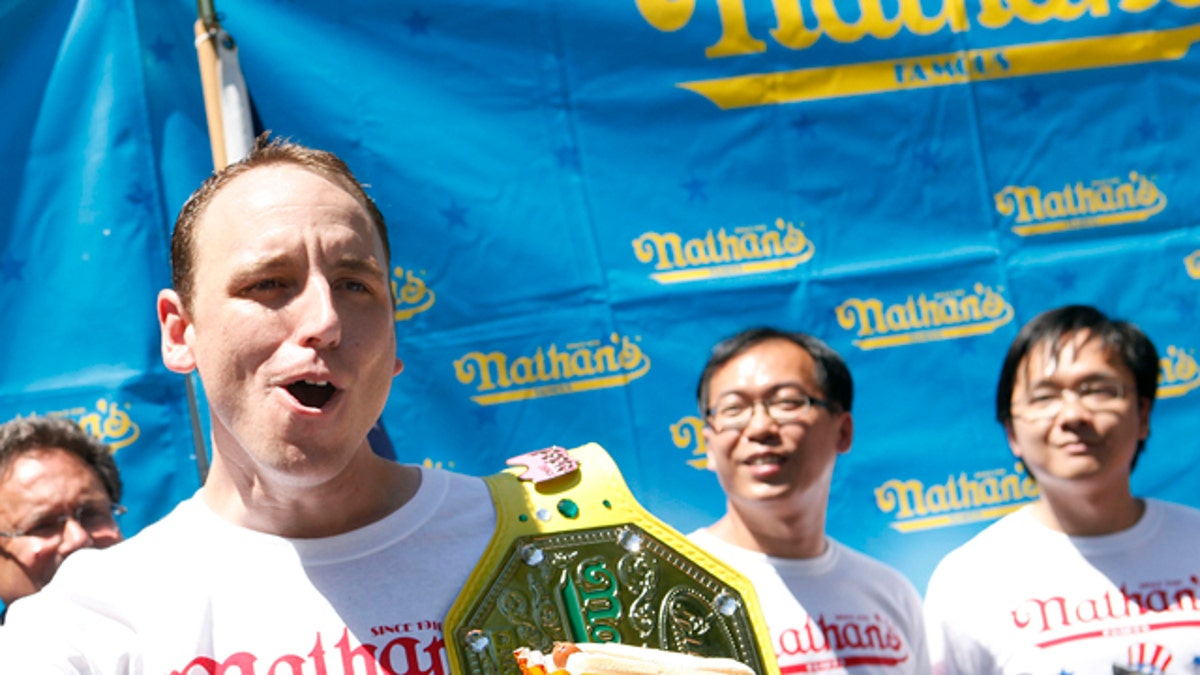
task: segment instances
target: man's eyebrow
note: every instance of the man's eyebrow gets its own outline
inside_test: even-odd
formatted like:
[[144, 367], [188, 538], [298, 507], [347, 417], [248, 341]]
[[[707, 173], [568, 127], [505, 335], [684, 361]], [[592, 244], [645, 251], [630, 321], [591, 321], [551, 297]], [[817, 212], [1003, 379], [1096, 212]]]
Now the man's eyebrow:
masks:
[[[762, 390], [766, 395], [775, 394], [784, 389], [795, 389], [806, 395], [812, 395], [808, 393], [810, 388], [804, 383], [799, 381], [788, 381], [786, 382], [776, 383]], [[714, 397], [719, 398], [731, 395], [744, 396], [748, 393], [748, 389], [734, 388], [714, 392]]]
[[292, 262], [287, 255], [279, 254], [281, 255], [267, 255], [257, 256], [235, 261], [234, 269], [235, 273], [252, 272], [277, 269], [289, 266]]
[[338, 258], [334, 261], [332, 266], [335, 270], [344, 271], [360, 272], [372, 275], [378, 275], [383, 276], [385, 273], [374, 257], [363, 257], [352, 255], [346, 255]]
[[[1080, 382], [1115, 382], [1119, 383], [1122, 379], [1120, 371], [1111, 369], [1089, 372], [1077, 380]], [[1047, 387], [1060, 388], [1061, 386], [1054, 378], [1058, 371], [1045, 376], [1029, 379], [1026, 385], [1026, 389], [1034, 389], [1040, 387]]]

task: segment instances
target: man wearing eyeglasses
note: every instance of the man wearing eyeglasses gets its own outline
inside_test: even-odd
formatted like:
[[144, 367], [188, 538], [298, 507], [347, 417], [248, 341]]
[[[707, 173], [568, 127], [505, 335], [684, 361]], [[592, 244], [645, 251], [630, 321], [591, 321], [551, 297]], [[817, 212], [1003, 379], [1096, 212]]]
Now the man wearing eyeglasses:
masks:
[[1005, 517], [944, 558], [932, 576], [925, 601], [935, 673], [973, 675], [1039, 673], [1089, 675], [1115, 673], [1191, 673], [1200, 656], [1200, 510], [1133, 495], [1129, 478], [1149, 435], [1159, 369], [1157, 351], [1147, 336], [1131, 323], [1111, 319], [1090, 306], [1068, 306], [1041, 313], [1019, 331], [1002, 365], [996, 397], [997, 418], [1005, 430], [1010, 448], [1041, 488], [1038, 500]]
[[18, 599], [35, 593], [48, 583], [66, 558], [83, 548], [106, 548], [122, 539], [115, 517], [125, 510], [117, 504], [122, 488], [117, 468], [108, 447], [68, 420], [48, 417], [17, 418], [0, 426], [0, 624], [9, 605]]
[[853, 382], [847, 366], [836, 352], [811, 335], [754, 327], [716, 344], [699, 380], [697, 395], [703, 417], [708, 469], [714, 471], [727, 498], [727, 513], [710, 527], [693, 532], [688, 537], [751, 578], [761, 603], [782, 673], [816, 672], [861, 675], [926, 675], [929, 671], [920, 600], [913, 586], [895, 570], [841, 544], [826, 534], [825, 521], [836, 457], [850, 450], [853, 433], [852, 406]]

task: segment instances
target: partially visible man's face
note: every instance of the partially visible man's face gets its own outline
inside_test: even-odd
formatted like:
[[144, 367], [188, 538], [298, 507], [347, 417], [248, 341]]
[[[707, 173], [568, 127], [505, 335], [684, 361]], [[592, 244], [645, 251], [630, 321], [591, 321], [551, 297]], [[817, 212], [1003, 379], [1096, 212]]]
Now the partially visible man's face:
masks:
[[[832, 411], [815, 405], [795, 421], [781, 424], [770, 418], [760, 404], [754, 411], [748, 426], [741, 430], [704, 427], [709, 469], [717, 473], [719, 481], [731, 502], [780, 500], [795, 495], [815, 494], [818, 498], [827, 492], [837, 455], [850, 449], [852, 426], [849, 413]], [[714, 408], [728, 402], [751, 404], [799, 394], [824, 400], [826, 393], [818, 386], [813, 358], [805, 350], [787, 340], [768, 340], [750, 348], [715, 371], [710, 381], [708, 408]]]
[[163, 352], [169, 368], [181, 372], [198, 369], [213, 413], [213, 437], [226, 458], [254, 464], [243, 468], [250, 473], [264, 470], [304, 482], [326, 480], [344, 467], [382, 411], [393, 376], [399, 372], [390, 289], [382, 244], [366, 211], [352, 196], [327, 179], [297, 166], [284, 164], [256, 168], [234, 179], [211, 201], [197, 226], [194, 290], [191, 307], [178, 337], [180, 348]]
[[[1013, 417], [1007, 426], [1010, 447], [1014, 455], [1022, 459], [1042, 487], [1052, 490], [1061, 485], [1118, 485], [1127, 481], [1137, 446], [1149, 434], [1149, 404], [1139, 400], [1133, 373], [1116, 352], [1106, 348], [1085, 331], [1067, 337], [1055, 356], [1050, 352], [1048, 344], [1035, 345], [1017, 369], [1012, 397]], [[1061, 397], [1061, 410], [1049, 419], [1033, 419], [1022, 411], [1031, 403], [1049, 397]], [[1080, 400], [1078, 392], [1114, 385], [1124, 393], [1120, 398], [1111, 397], [1101, 405]]]
[[[104, 548], [121, 540], [120, 531], [114, 527], [88, 531], [74, 517], [82, 507], [100, 513], [111, 513], [111, 502], [99, 477], [86, 463], [73, 454], [60, 449], [37, 449], [20, 454], [0, 477], [0, 531], [11, 533], [34, 532], [30, 536], [0, 537], [0, 596], [6, 603], [36, 592], [49, 582], [64, 560], [77, 550], [87, 547]], [[63, 516], [70, 516], [59, 529], [54, 526]]]

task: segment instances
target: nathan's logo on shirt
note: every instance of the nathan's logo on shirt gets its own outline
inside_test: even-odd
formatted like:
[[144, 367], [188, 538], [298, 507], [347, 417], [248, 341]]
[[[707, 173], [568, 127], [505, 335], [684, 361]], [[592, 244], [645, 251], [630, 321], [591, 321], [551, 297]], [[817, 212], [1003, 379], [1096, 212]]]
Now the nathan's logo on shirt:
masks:
[[1160, 359], [1160, 371], [1158, 381], [1157, 398], [1171, 398], [1184, 396], [1191, 391], [1200, 387], [1200, 369], [1195, 358], [1194, 350], [1181, 348], [1175, 345], [1169, 345]]
[[562, 347], [552, 344], [546, 348], [539, 346], [532, 354], [513, 357], [500, 351], [472, 351], [453, 362], [457, 379], [462, 385], [474, 385], [477, 395], [470, 398], [482, 406], [622, 386], [645, 375], [651, 368], [651, 361], [636, 344], [640, 337], [631, 338], [614, 332], [607, 339], [608, 344], [593, 340], [569, 343]]
[[[1200, 34], [1200, 27], [1192, 26], [1157, 32], [1144, 31], [1071, 39], [1051, 39], [1064, 31], [1054, 26], [1039, 30], [1047, 22], [1086, 23], [1069, 31], [1077, 36], [1110, 15], [1114, 8], [1109, 0], [1038, 2], [996, 0], [924, 2], [917, 0], [860, 0], [843, 4], [827, 0], [773, 0], [774, 22], [758, 15], [762, 4], [741, 0], [715, 0], [716, 11], [696, 12], [697, 0], [634, 0], [644, 21], [663, 33], [674, 33], [701, 17], [687, 32], [690, 36], [706, 30], [715, 40], [703, 52], [709, 59], [753, 56], [772, 49], [776, 57], [769, 63], [812, 61], [801, 54], [790, 56], [783, 50], [800, 51], [819, 43], [835, 57], [841, 46], [864, 40], [905, 40], [907, 46], [935, 34], [938, 46], [949, 43], [944, 34], [967, 32], [976, 27], [987, 30], [994, 45], [996, 32], [1015, 23], [1013, 33], [1024, 36], [1036, 32], [1032, 42], [895, 59], [745, 74], [679, 83], [679, 87], [696, 92], [723, 109], [807, 101], [949, 85], [963, 85], [977, 81], [1092, 69], [1182, 58]], [[1120, 0], [1114, 9], [1137, 15], [1159, 4], [1159, 0]], [[1177, 7], [1195, 8], [1195, 0], [1170, 0]], [[960, 38], [952, 42], [971, 43], [978, 41]]]
[[730, 232], [724, 228], [709, 230], [702, 236], [685, 240], [679, 233], [645, 232], [631, 242], [638, 262], [655, 265], [651, 278], [662, 284], [682, 283], [715, 278], [763, 274], [795, 268], [811, 259], [815, 249], [801, 228], [779, 217], [772, 225], [761, 224], [735, 227]]
[[1188, 275], [1193, 279], [1200, 280], [1200, 250], [1196, 250], [1184, 258], [1184, 264]]
[[950, 476], [943, 482], [929, 485], [918, 479], [890, 479], [875, 489], [876, 506], [885, 514], [893, 514], [892, 528], [901, 532], [921, 531], [996, 519], [1039, 497], [1039, 490], [1034, 480], [1025, 474], [1024, 465], [1016, 463], [1013, 472], [1001, 468], [976, 472], [970, 476], [965, 472]]
[[412, 269], [406, 270], [402, 267], [396, 267], [393, 271], [393, 276], [391, 282], [392, 293], [395, 306], [394, 321], [404, 321], [410, 319], [415, 315], [429, 310], [436, 303], [436, 295], [432, 289], [428, 288], [422, 277], [414, 273]]
[[894, 347], [932, 341], [950, 340], [987, 334], [1012, 321], [1014, 314], [1013, 307], [1002, 295], [991, 287], [977, 282], [970, 293], [965, 289], [934, 292], [931, 297], [923, 293], [915, 297], [910, 295], [906, 301], [885, 305], [880, 298], [848, 298], [835, 309], [838, 323], [845, 330], [857, 330], [854, 345], [864, 350]]
[[1038, 647], [1044, 648], [1069, 642], [1092, 639], [1120, 632], [1148, 632], [1163, 628], [1181, 628], [1194, 631], [1200, 628], [1200, 603], [1197, 598], [1200, 579], [1194, 574], [1187, 578], [1145, 581], [1132, 588], [1125, 584], [1095, 596], [1056, 596], [1024, 599], [1009, 612], [1012, 625], [1020, 631], [1034, 635]]
[[686, 462], [695, 469], [707, 469], [706, 446], [702, 432], [705, 422], [697, 416], [685, 416], [669, 427], [672, 441], [677, 449], [690, 450], [693, 458]]
[[805, 616], [805, 624], [798, 628], [792, 627], [773, 631], [774, 648], [781, 673], [821, 672], [865, 665], [893, 666], [906, 662], [910, 657], [909, 649], [901, 634], [889, 620], [879, 615], [837, 615], [830, 619], [823, 615], [815, 620], [810, 616]]
[[1012, 219], [1012, 230], [1020, 236], [1036, 235], [1125, 224], [1145, 221], [1162, 211], [1167, 205], [1167, 198], [1150, 178], [1135, 171], [1130, 173], [1127, 180], [1115, 177], [1068, 184], [1057, 190], [1043, 190], [1036, 186], [1007, 186], [994, 195], [996, 211], [1002, 216]]
[[114, 453], [136, 442], [140, 436], [140, 426], [133, 420], [128, 411], [131, 407], [130, 402], [121, 405], [114, 401], [101, 399], [96, 402], [94, 410], [81, 407], [52, 412], [51, 416], [70, 418], [85, 431], [108, 445]]
[[[171, 675], [293, 675], [313, 673], [321, 675], [355, 675], [363, 673], [374, 675], [425, 675], [449, 673], [440, 621], [421, 621], [399, 624], [396, 628], [428, 624], [437, 627], [385, 640], [393, 627], [378, 627], [371, 630], [372, 636], [382, 638], [379, 644], [365, 642], [355, 645], [346, 627], [339, 640], [327, 647], [319, 632], [312, 647], [304, 651], [276, 656], [255, 654], [247, 651], [236, 652], [221, 660], [205, 656], [197, 656], [181, 669], [171, 671]], [[431, 630], [437, 630], [435, 635], [427, 635]]]

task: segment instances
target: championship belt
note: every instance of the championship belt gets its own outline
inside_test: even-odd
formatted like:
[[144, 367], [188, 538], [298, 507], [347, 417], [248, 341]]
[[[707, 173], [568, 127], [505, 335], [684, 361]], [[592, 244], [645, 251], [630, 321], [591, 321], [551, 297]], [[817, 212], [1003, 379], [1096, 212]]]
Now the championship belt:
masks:
[[513, 468], [486, 478], [497, 512], [496, 531], [486, 551], [447, 615], [444, 631], [451, 672], [457, 675], [515, 675], [522, 672], [513, 654], [518, 648], [550, 653], [556, 643], [620, 643], [704, 657], [722, 657], [740, 661], [759, 675], [779, 675], [757, 598], [749, 581], [640, 507], [630, 492], [613, 460], [601, 446], [591, 443], [569, 451], [558, 447], [532, 452], [507, 461]]

